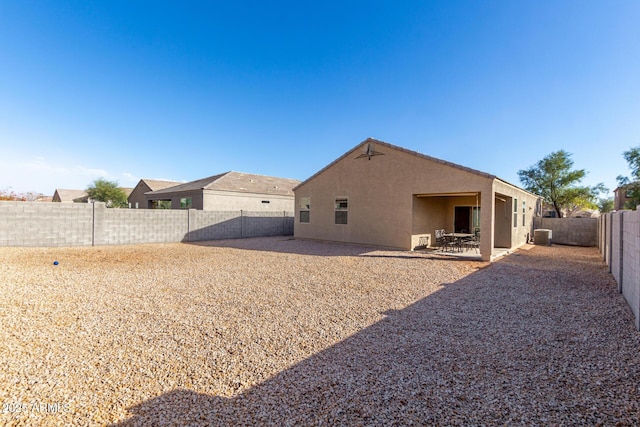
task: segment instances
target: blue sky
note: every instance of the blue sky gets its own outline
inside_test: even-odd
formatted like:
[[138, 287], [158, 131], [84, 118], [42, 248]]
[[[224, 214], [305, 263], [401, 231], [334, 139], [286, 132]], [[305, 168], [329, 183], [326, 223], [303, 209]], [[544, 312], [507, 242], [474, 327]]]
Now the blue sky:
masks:
[[433, 156], [484, 171], [519, 185], [517, 173], [559, 148], [573, 153], [574, 166], [590, 172], [582, 184], [593, 185], [602, 181], [613, 191], [616, 176], [630, 173], [621, 153], [640, 142], [640, 1], [627, 1], [277, 1], [189, 2], [135, 1], [0, 1], [0, 190], [35, 191], [51, 195], [55, 188], [85, 188], [99, 176], [133, 187], [142, 178], [188, 181], [231, 170], [304, 180], [369, 136]]

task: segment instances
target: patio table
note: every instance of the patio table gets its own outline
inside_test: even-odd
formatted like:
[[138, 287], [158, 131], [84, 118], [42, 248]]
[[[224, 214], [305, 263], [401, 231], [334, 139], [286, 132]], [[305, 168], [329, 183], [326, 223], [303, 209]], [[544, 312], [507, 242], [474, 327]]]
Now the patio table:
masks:
[[462, 242], [466, 239], [468, 239], [473, 237], [476, 235], [469, 233], [459, 233], [453, 232], [455, 233], [444, 233], [443, 236], [454, 239], [458, 248], [459, 251], [463, 250], [462, 249]]

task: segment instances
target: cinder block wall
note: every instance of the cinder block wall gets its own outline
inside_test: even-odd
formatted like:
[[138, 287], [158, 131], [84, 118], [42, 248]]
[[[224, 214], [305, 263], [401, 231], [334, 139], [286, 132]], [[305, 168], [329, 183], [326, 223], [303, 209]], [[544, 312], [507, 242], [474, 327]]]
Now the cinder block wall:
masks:
[[600, 242], [599, 249], [612, 274], [618, 285], [618, 289], [629, 305], [635, 317], [635, 326], [640, 331], [640, 213], [636, 211], [621, 211], [602, 215], [599, 221]]
[[242, 237], [241, 222], [240, 212], [236, 211], [215, 211], [189, 210], [189, 226], [190, 230], [188, 234], [184, 236], [184, 241], [192, 241], [215, 240]]
[[103, 203], [87, 204], [73, 204], [22, 202], [0, 202], [0, 246], [82, 246], [195, 241], [293, 234], [293, 212], [208, 211], [190, 210], [112, 209], [108, 209]]
[[552, 241], [553, 243], [577, 246], [598, 246], [598, 218], [544, 218], [536, 217], [534, 220], [534, 229], [548, 229], [552, 230]]
[[[254, 212], [243, 212], [242, 221], [242, 230], [243, 236], [271, 236], [293, 234], [293, 213], [289, 216], [284, 212]], [[289, 234], [286, 230], [290, 230]]]
[[72, 204], [2, 201], [0, 205], [0, 246], [92, 246], [93, 220], [93, 204]]
[[146, 243], [178, 242], [182, 240], [189, 229], [189, 222], [188, 211], [182, 210], [122, 209], [107, 209], [104, 204], [96, 205], [96, 218], [100, 218], [100, 221], [96, 221], [95, 245], [129, 244]]

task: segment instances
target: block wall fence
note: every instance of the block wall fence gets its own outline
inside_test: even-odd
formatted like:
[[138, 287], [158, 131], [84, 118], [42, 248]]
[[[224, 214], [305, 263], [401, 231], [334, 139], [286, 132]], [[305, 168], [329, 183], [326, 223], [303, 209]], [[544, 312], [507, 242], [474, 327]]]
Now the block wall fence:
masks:
[[548, 229], [552, 230], [552, 243], [576, 246], [598, 246], [598, 218], [548, 218], [534, 217], [534, 229]]
[[285, 235], [293, 235], [293, 212], [213, 211], [191, 210], [111, 209], [106, 208], [105, 203], [54, 203], [1, 201], [0, 206], [0, 246], [87, 246], [174, 242], [188, 242], [210, 240]]
[[635, 317], [635, 326], [640, 332], [640, 211], [625, 210], [601, 215], [598, 221], [598, 248], [618, 285], [618, 291], [623, 294]]

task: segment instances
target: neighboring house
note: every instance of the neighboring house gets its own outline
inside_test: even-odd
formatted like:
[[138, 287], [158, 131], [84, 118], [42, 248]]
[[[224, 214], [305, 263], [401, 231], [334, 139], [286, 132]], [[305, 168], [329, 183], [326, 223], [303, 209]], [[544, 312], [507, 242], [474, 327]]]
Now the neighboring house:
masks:
[[294, 197], [293, 188], [301, 182], [297, 180], [259, 175], [231, 171], [209, 177], [163, 189], [145, 193], [149, 208], [191, 209], [229, 211], [243, 210], [252, 211], [294, 211]]
[[631, 200], [630, 185], [624, 185], [620, 186], [614, 190], [614, 209], [616, 211], [625, 209], [625, 204]]
[[87, 203], [88, 199], [87, 193], [85, 190], [63, 189], [56, 189], [54, 193], [52, 201], [54, 202], [71, 203]]
[[129, 207], [137, 209], [140, 208], [144, 209], [150, 207], [145, 193], [164, 189], [182, 184], [180, 182], [172, 181], [159, 180], [145, 179], [141, 179], [136, 186], [128, 196]]
[[491, 260], [494, 248], [514, 249], [526, 243], [533, 235], [533, 217], [540, 215], [542, 198], [492, 175], [369, 138], [294, 188], [296, 203], [295, 238], [310, 239], [364, 244], [410, 250], [426, 242], [430, 246], [435, 245], [435, 230], [444, 229], [448, 232], [480, 232], [480, 253], [483, 260]]
[[53, 197], [52, 196], [48, 196], [40, 195], [36, 197], [35, 202], [51, 202], [53, 201]]
[[[601, 213], [597, 210], [584, 208], [585, 209], [577, 208], [573, 210], [565, 208], [562, 211], [563, 218], [597, 218]], [[557, 218], [557, 213], [554, 208], [552, 204], [544, 202], [542, 204], [542, 217], [547, 218]]]
[[[70, 202], [79, 203], [85, 203], [89, 202], [89, 198], [87, 192], [83, 190], [56, 189], [54, 193], [52, 201], [55, 202], [72, 203]], [[128, 197], [134, 189], [131, 188], [126, 188], [122, 187], [122, 189]]]

